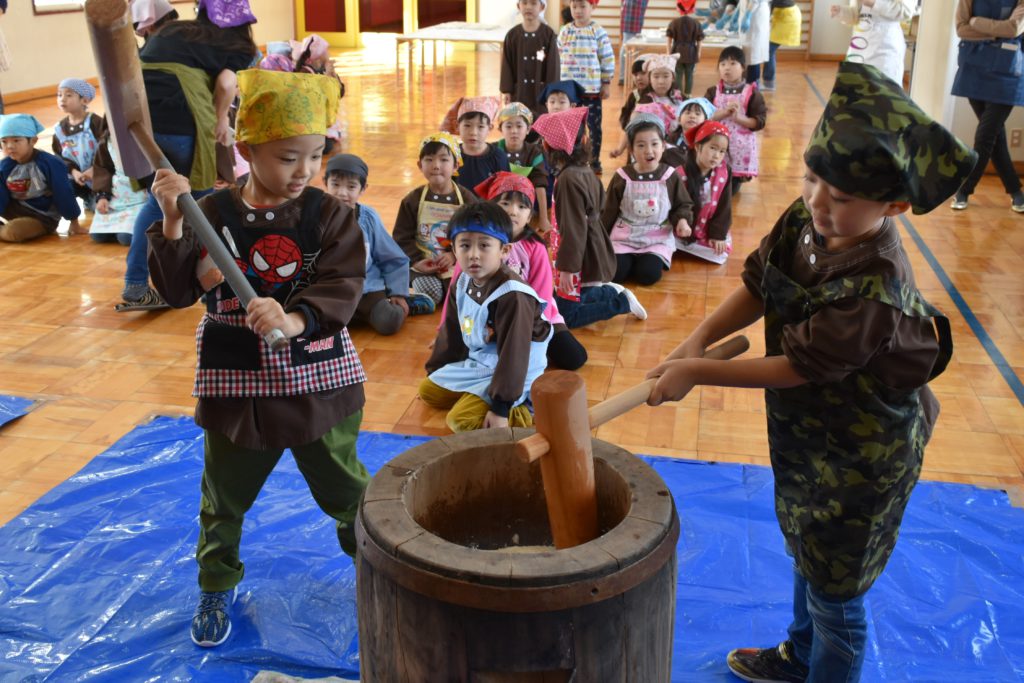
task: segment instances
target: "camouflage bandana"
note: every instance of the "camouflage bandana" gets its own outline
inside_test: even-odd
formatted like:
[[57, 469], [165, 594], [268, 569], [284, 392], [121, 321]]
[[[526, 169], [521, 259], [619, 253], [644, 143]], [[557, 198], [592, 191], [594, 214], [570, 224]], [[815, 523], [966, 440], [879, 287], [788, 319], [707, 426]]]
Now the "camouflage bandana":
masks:
[[909, 202], [915, 214], [926, 214], [941, 204], [957, 190], [974, 167], [977, 154], [921, 110], [900, 87], [873, 66], [843, 61], [824, 112], [803, 155], [807, 166], [827, 183], [854, 197], [881, 202]]

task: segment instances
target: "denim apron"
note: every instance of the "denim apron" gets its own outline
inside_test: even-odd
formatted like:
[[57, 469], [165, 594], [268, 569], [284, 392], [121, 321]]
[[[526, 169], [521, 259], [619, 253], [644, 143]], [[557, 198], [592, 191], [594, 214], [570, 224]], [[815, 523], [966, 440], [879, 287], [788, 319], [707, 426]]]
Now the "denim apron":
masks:
[[[500, 286], [483, 302], [474, 301], [467, 292], [471, 277], [463, 272], [457, 279], [455, 300], [463, 341], [470, 352], [467, 359], [445, 365], [429, 375], [431, 381], [449, 391], [474, 394], [490, 404], [490, 399], [487, 392], [499, 360], [497, 345], [488, 326], [489, 306], [502, 296], [515, 292], [524, 293], [538, 301], [542, 309], [547, 305], [527, 284], [511, 279]], [[529, 399], [529, 391], [533, 382], [547, 367], [547, 347], [554, 328], [550, 328], [545, 340], [531, 342], [529, 363], [522, 394], [513, 402], [512, 407], [518, 406]]]

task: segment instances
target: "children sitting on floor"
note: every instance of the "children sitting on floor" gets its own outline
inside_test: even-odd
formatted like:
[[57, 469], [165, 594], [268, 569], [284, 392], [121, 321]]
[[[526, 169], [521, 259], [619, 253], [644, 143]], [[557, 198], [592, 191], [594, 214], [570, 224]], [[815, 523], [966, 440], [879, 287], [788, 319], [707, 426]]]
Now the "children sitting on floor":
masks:
[[70, 234], [81, 234], [88, 231], [79, 224], [80, 211], [66, 166], [61, 159], [47, 152], [35, 149], [39, 133], [45, 130], [35, 117], [27, 114], [11, 114], [0, 117], [0, 144], [4, 157], [0, 162], [0, 214], [6, 221], [0, 228], [0, 242], [23, 242], [56, 232], [61, 217], [70, 220]]
[[425, 138], [420, 144], [419, 167], [427, 183], [411, 191], [401, 201], [392, 232], [393, 238], [411, 262], [411, 288], [414, 293], [425, 294], [437, 305], [441, 303], [447, 290], [455, 262], [447, 235], [448, 222], [455, 210], [464, 204], [479, 201], [472, 191], [456, 183], [452, 177], [458, 174], [462, 159], [459, 144], [453, 136], [447, 133], [436, 133]]
[[729, 146], [729, 130], [721, 122], [707, 121], [699, 126], [690, 129], [687, 134], [690, 151], [683, 167], [677, 170], [686, 184], [689, 195], [693, 200], [695, 219], [692, 224], [692, 233], [688, 236], [677, 236], [676, 247], [680, 250], [718, 264], [724, 264], [732, 250], [731, 229], [731, 184], [728, 166], [725, 162]]
[[652, 285], [661, 279], [662, 272], [670, 267], [676, 236], [689, 237], [692, 218], [692, 203], [683, 180], [677, 175], [675, 167], [662, 163], [662, 153], [665, 145], [663, 120], [650, 114], [637, 113], [626, 128], [633, 163], [617, 171], [608, 185], [600, 221], [610, 236], [616, 256], [616, 270], [612, 281], [620, 283], [630, 280], [642, 285]]
[[504, 209], [491, 202], [482, 202], [460, 208], [451, 218], [448, 233], [462, 272], [449, 291], [445, 316], [426, 368], [429, 375], [420, 383], [419, 396], [429, 406], [448, 411], [445, 422], [454, 433], [484, 428], [531, 427], [534, 420], [526, 404], [532, 383], [547, 367], [546, 353], [553, 327], [543, 316], [545, 301], [502, 262], [511, 250], [512, 222]]
[[535, 188], [537, 207], [537, 216], [536, 229], [542, 235], [546, 235], [550, 230], [548, 192], [548, 171], [540, 143], [526, 141], [533, 121], [533, 114], [523, 103], [513, 102], [501, 110], [498, 115], [497, 124], [503, 139], [497, 142], [497, 147], [508, 155], [511, 171], [529, 179]]
[[587, 351], [568, 329], [557, 307], [554, 295], [552, 269], [546, 243], [528, 226], [534, 211], [534, 186], [515, 174], [499, 173], [476, 188], [478, 196], [489, 201], [494, 201], [508, 213], [512, 223], [512, 247], [505, 261], [506, 265], [535, 290], [547, 303], [543, 316], [555, 327], [547, 352], [549, 367], [575, 371], [587, 361]]
[[434, 313], [435, 306], [430, 297], [422, 294], [409, 294], [409, 259], [385, 229], [378, 213], [371, 207], [358, 201], [368, 188], [368, 167], [362, 159], [352, 154], [340, 154], [330, 159], [326, 167], [324, 181], [328, 193], [335, 196], [356, 213], [359, 226], [363, 233], [363, 241], [366, 254], [366, 272], [362, 296], [356, 309], [355, 318], [370, 325], [380, 335], [392, 335], [398, 332], [409, 315]]
[[647, 312], [633, 293], [621, 285], [611, 282], [616, 266], [615, 257], [609, 236], [599, 220], [604, 198], [604, 188], [590, 168], [590, 146], [585, 123], [587, 109], [574, 108], [567, 111], [541, 115], [532, 128], [541, 135], [548, 163], [556, 177], [552, 203], [552, 231], [549, 237], [558, 307], [568, 328], [576, 328], [629, 312], [640, 320], [647, 319]]

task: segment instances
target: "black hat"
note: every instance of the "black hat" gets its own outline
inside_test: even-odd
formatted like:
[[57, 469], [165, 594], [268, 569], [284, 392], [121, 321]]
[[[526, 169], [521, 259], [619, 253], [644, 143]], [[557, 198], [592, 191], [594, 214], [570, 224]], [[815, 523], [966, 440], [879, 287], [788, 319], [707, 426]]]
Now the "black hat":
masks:
[[357, 156], [350, 154], [338, 154], [329, 160], [326, 167], [326, 174], [337, 173], [344, 175], [356, 176], [365, 182], [368, 177], [368, 168], [365, 162]]

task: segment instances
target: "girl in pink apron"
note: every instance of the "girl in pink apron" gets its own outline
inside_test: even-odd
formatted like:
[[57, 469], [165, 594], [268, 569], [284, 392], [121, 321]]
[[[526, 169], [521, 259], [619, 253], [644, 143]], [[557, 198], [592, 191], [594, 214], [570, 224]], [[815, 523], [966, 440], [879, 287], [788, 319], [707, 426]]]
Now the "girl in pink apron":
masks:
[[729, 169], [725, 162], [730, 141], [728, 128], [720, 122], [708, 121], [687, 131], [687, 142], [692, 151], [684, 165], [678, 171], [693, 199], [695, 217], [692, 234], [685, 238], [676, 238], [677, 249], [718, 264], [724, 264], [732, 250], [731, 229], [731, 189]]
[[756, 85], [745, 81], [745, 59], [742, 49], [731, 46], [723, 49], [718, 64], [720, 79], [719, 84], [708, 89], [706, 96], [717, 108], [711, 119], [721, 122], [729, 129], [730, 141], [727, 162], [733, 178], [733, 192], [738, 191], [738, 184], [758, 176], [760, 145], [760, 136], [756, 133], [765, 127], [766, 107], [764, 99]]
[[619, 284], [611, 282], [615, 269], [615, 256], [608, 233], [601, 224], [600, 215], [603, 199], [603, 188], [589, 167], [590, 147], [584, 123], [586, 112], [582, 107], [546, 114], [539, 117], [532, 127], [542, 138], [546, 157], [556, 176], [552, 205], [551, 255], [557, 304], [568, 328], [580, 327], [627, 313], [643, 320], [647, 318], [646, 311], [634, 294]]
[[662, 120], [654, 115], [641, 112], [634, 115], [626, 129], [633, 164], [618, 171], [609, 184], [601, 217], [602, 223], [610, 235], [616, 258], [616, 271], [613, 281], [621, 283], [629, 279], [643, 285], [653, 285], [671, 265], [671, 258], [675, 248], [675, 234], [689, 235], [692, 203], [683, 181], [676, 173], [674, 167], [661, 162], [665, 146], [665, 129]]

